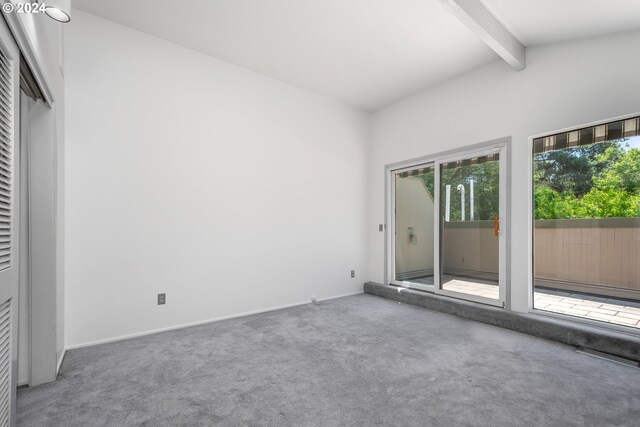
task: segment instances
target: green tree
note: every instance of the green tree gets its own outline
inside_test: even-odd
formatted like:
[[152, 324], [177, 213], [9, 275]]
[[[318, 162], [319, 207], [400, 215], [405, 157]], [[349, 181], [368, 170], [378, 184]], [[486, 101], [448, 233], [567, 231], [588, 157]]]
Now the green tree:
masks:
[[534, 196], [535, 202], [535, 219], [542, 219], [574, 218], [577, 217], [576, 212], [577, 199], [573, 194], [569, 193], [561, 194], [546, 185], [535, 186]]
[[499, 213], [499, 161], [489, 161], [483, 163], [460, 166], [442, 170], [441, 177], [441, 202], [444, 211], [446, 185], [451, 185], [450, 216], [450, 221], [461, 221], [461, 199], [460, 194], [457, 190], [457, 186], [461, 184], [465, 187], [465, 206], [466, 220], [470, 220], [471, 206], [470, 200], [471, 194], [470, 188], [472, 179], [474, 184], [474, 220], [487, 220], [492, 219]]
[[623, 141], [609, 141], [609, 142], [539, 154], [534, 157], [534, 198], [536, 219], [593, 218], [632, 217], [640, 217], [640, 149], [623, 147]]
[[[536, 154], [534, 158], [534, 180], [537, 185], [546, 185], [560, 194], [573, 194], [578, 198], [589, 192], [593, 185], [593, 177], [610, 167], [624, 151], [618, 142], [610, 141], [592, 145], [575, 147]], [[608, 155], [604, 156], [607, 151]]]
[[577, 203], [574, 210], [575, 214], [571, 217], [584, 218], [605, 218], [628, 217], [635, 217], [640, 216], [640, 196], [635, 195], [612, 188], [594, 188]]
[[610, 147], [601, 155], [597, 158], [601, 164], [606, 164], [608, 167], [601, 170], [594, 179], [594, 184], [599, 188], [604, 188], [620, 190], [632, 194], [638, 194], [640, 191], [640, 150], [635, 148], [631, 149], [624, 153], [620, 154], [617, 149]]

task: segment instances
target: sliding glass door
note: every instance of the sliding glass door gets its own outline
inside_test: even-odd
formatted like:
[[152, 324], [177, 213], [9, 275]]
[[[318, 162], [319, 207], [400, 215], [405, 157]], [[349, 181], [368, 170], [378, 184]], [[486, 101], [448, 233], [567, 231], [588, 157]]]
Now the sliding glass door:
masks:
[[502, 306], [505, 299], [504, 287], [506, 242], [505, 233], [505, 142], [455, 156], [442, 156], [430, 161], [391, 171], [391, 212], [392, 224], [391, 237], [390, 282], [399, 285], [494, 305]]
[[504, 184], [504, 162], [503, 147], [497, 146], [490, 149], [466, 154], [461, 157], [447, 158], [435, 163], [435, 179], [437, 183], [436, 200], [438, 214], [434, 221], [438, 245], [436, 253], [436, 292], [448, 295], [496, 305], [503, 305], [504, 297], [503, 275], [505, 243], [503, 230], [505, 221]]

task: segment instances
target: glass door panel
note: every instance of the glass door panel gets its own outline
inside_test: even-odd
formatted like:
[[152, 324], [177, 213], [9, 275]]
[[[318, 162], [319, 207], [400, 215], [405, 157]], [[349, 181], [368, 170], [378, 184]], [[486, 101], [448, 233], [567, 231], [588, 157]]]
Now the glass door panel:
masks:
[[501, 169], [501, 157], [500, 148], [466, 156], [436, 163], [439, 194], [437, 202], [439, 207], [438, 223], [439, 247], [438, 292], [478, 301], [499, 304], [504, 300], [501, 283], [501, 257], [503, 242], [501, 230], [503, 211]]
[[393, 178], [395, 205], [394, 238], [394, 268], [393, 279], [407, 286], [419, 288], [432, 288], [434, 283], [434, 199], [435, 173], [434, 164], [422, 165], [412, 169], [395, 172]]

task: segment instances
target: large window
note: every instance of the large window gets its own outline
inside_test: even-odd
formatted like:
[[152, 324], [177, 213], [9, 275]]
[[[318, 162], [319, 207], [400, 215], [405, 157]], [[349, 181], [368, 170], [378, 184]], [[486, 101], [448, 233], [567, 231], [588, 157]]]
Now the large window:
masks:
[[533, 147], [533, 175], [534, 308], [619, 325], [640, 328], [640, 119], [633, 118], [534, 139]]

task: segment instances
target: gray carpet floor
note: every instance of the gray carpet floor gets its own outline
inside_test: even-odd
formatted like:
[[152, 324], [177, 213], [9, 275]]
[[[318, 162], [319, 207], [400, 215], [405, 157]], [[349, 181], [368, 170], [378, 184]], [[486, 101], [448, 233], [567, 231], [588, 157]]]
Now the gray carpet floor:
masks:
[[57, 382], [18, 392], [18, 424], [25, 426], [178, 426], [182, 425], [269, 426], [373, 426], [378, 425], [419, 426], [575, 426], [640, 425], [640, 370], [577, 353], [571, 347], [464, 319], [398, 303], [370, 295], [360, 295], [173, 331], [68, 352]]

